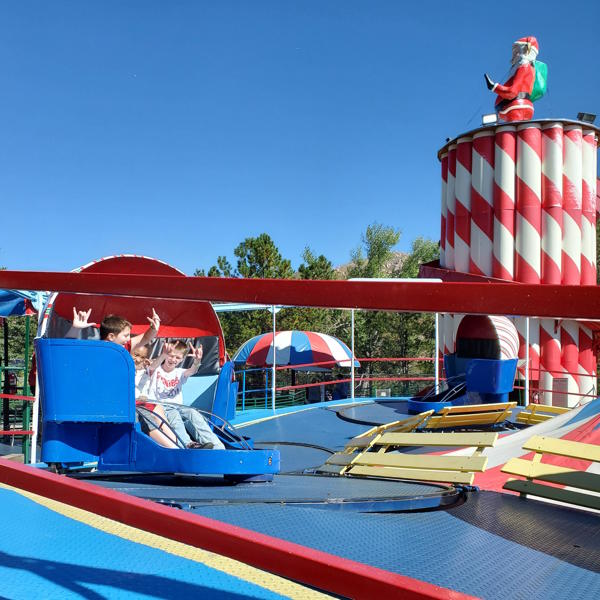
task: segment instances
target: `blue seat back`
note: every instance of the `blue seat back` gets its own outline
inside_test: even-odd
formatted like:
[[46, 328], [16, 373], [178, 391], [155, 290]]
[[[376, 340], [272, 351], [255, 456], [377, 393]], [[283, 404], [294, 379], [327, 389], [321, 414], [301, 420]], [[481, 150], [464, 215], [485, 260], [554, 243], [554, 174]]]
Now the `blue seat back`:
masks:
[[229, 421], [235, 416], [236, 402], [237, 396], [238, 384], [234, 379], [234, 369], [233, 362], [230, 361], [225, 363], [221, 369], [217, 383], [213, 405], [211, 412]]
[[130, 442], [135, 420], [134, 377], [134, 364], [129, 354], [124, 348], [112, 343], [101, 341], [62, 339], [35, 339], [43, 423], [42, 436], [42, 459], [46, 462], [72, 463], [94, 461], [104, 454], [113, 456], [116, 463], [126, 464], [130, 459], [131, 446]]
[[466, 378], [467, 390], [483, 393], [500, 394], [510, 393], [513, 389], [517, 363], [517, 359], [493, 360], [495, 359], [469, 359], [469, 363], [466, 372]]
[[37, 339], [35, 342], [44, 421], [71, 422], [92, 422], [133, 423], [135, 419], [135, 406], [134, 389], [135, 369], [133, 361], [127, 350], [117, 344], [101, 341], [61, 339]]

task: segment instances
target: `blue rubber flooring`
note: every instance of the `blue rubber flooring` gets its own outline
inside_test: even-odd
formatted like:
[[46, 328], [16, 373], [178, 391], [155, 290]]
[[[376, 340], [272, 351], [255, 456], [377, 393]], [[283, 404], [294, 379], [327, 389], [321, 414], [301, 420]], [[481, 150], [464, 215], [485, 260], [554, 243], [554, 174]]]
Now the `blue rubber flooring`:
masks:
[[180, 600], [188, 598], [212, 598], [224, 600], [241, 600], [245, 598], [278, 599], [282, 596], [233, 576], [186, 559], [114, 536], [58, 514], [12, 491], [0, 489], [0, 503], [5, 514], [19, 517], [2, 519], [2, 535], [0, 539], [0, 597], [15, 600], [37, 598], [46, 600], [61, 599], [127, 599], [154, 598]]
[[195, 509], [197, 513], [388, 570], [487, 599], [595, 599], [600, 597], [600, 522], [597, 515], [581, 513], [504, 494], [481, 492], [474, 495], [464, 504], [452, 509], [427, 512], [372, 514], [322, 511], [310, 508], [257, 505], [240, 507], [228, 506], [202, 506]]
[[342, 420], [337, 414], [336, 410], [325, 407], [320, 407], [292, 413], [276, 418], [245, 426], [240, 425], [236, 428], [244, 435], [252, 437], [256, 443], [275, 442], [280, 442], [309, 444], [334, 451], [341, 450], [350, 439], [370, 428], [370, 426], [353, 423]]

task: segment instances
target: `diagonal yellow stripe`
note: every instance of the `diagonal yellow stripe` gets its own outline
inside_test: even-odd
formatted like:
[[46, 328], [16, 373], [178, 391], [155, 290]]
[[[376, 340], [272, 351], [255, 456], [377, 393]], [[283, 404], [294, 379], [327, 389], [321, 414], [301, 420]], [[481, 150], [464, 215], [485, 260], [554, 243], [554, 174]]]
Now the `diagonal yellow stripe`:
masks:
[[250, 566], [238, 561], [141, 530], [78, 508], [0, 483], [0, 487], [20, 494], [41, 505], [62, 515], [123, 539], [158, 549], [183, 558], [197, 562], [214, 569], [269, 590], [294, 600], [306, 600], [332, 598], [328, 595], [308, 588], [286, 579]]

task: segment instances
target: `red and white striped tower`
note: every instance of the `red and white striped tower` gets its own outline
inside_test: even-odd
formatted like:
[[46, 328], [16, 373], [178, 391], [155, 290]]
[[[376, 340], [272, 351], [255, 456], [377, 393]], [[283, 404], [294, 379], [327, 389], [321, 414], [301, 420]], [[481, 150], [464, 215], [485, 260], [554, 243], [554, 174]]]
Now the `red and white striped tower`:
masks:
[[592, 331], [587, 327], [580, 324], [579, 329], [579, 387], [580, 393], [587, 395], [580, 397], [580, 400], [585, 403], [596, 397], [596, 359], [593, 349], [593, 340]]
[[494, 130], [485, 130], [475, 134], [473, 138], [472, 153], [471, 221], [470, 240], [470, 272], [481, 275], [492, 276], [492, 267], [494, 220], [493, 208], [494, 200]]
[[560, 328], [555, 319], [540, 319], [540, 366], [541, 370], [540, 377], [540, 389], [544, 391], [540, 395], [541, 404], [552, 405], [554, 401], [553, 389], [554, 381], [554, 377], [562, 377]]
[[448, 149], [448, 164], [446, 194], [446, 207], [447, 211], [446, 228], [445, 261], [445, 265], [447, 269], [454, 270], [455, 266], [454, 253], [454, 239], [456, 206], [455, 191], [456, 161], [456, 144], [451, 144]]
[[454, 319], [453, 315], [449, 314], [444, 314], [444, 354], [450, 354], [454, 352]]
[[541, 281], [541, 157], [542, 151], [540, 124], [530, 123], [518, 126], [517, 135], [516, 225], [515, 247], [516, 251], [515, 262], [515, 279], [520, 282], [538, 285]]
[[[562, 198], [563, 130], [562, 123], [551, 123], [542, 126], [542, 201], [541, 276], [542, 284], [561, 285], [562, 237]], [[542, 319], [540, 323], [540, 389], [545, 390], [541, 395], [542, 404], [553, 405], [553, 378], [562, 376], [560, 334], [556, 321], [552, 319]]]
[[[456, 169], [456, 144], [451, 144], [448, 149], [447, 158], [446, 207], [446, 238], [445, 251], [444, 255], [446, 268], [453, 270], [455, 266], [455, 253], [454, 249], [455, 241], [455, 224], [456, 204], [455, 191]], [[443, 316], [444, 353], [446, 354], [454, 352], [453, 335], [453, 317], [450, 313]]]
[[494, 198], [493, 261], [493, 277], [502, 279], [514, 280], [515, 215], [515, 182], [516, 160], [516, 126], [504, 126], [496, 129], [495, 140], [494, 179]]
[[561, 274], [562, 255], [563, 209], [563, 201], [562, 197], [563, 185], [562, 169], [563, 161], [563, 129], [561, 123], [553, 123], [542, 127], [542, 236], [541, 243], [542, 251], [541, 280], [543, 284], [551, 284], [560, 285], [562, 281]]
[[562, 251], [562, 283], [568, 285], [579, 285], [581, 281], [580, 271], [581, 267], [581, 220], [582, 198], [582, 129], [578, 126], [569, 125], [564, 128], [563, 149], [563, 228]]
[[594, 130], [585, 130], [582, 137], [582, 219], [581, 224], [582, 238], [581, 261], [581, 285], [596, 285], [596, 170], [597, 142]]
[[[584, 130], [582, 138], [582, 242], [581, 265], [581, 285], [596, 285], [596, 207], [597, 179], [596, 174], [597, 140], [595, 132], [591, 130]], [[581, 394], [590, 394], [589, 398], [583, 398], [584, 403], [596, 394], [596, 372], [597, 368], [596, 359], [593, 349], [593, 341], [592, 330], [580, 324], [579, 335], [579, 388]]]
[[[515, 280], [525, 283], [536, 284], [541, 283], [541, 164], [542, 146], [540, 124], [528, 123], [518, 126], [517, 131], [516, 196], [515, 257]], [[530, 379], [539, 381], [539, 335], [539, 320], [529, 319], [529, 357]], [[525, 358], [526, 351], [524, 343], [519, 350], [519, 358]]]
[[[582, 162], [583, 158], [582, 139], [582, 128], [577, 125], [568, 125], [564, 127], [563, 144], [563, 227], [562, 250], [562, 283], [566, 285], [581, 285], [582, 224]], [[575, 395], [579, 392], [579, 346], [578, 323], [571, 321], [563, 321], [561, 338], [562, 342], [562, 364], [567, 376], [569, 394], [568, 405], [573, 406], [579, 401], [579, 397]], [[567, 344], [565, 348], [565, 339]]]
[[446, 199], [448, 172], [448, 153], [444, 152], [441, 156], [442, 176], [441, 205], [441, 223], [440, 246], [440, 266], [446, 267], [445, 253], [446, 243], [446, 232], [447, 210], [447, 203]]
[[[579, 325], [576, 321], [570, 320], [564, 320], [561, 325], [561, 363], [564, 370], [567, 381], [568, 396], [567, 401], [567, 406], [571, 407], [576, 405], [581, 398], [577, 395], [579, 391], [578, 379], [579, 363], [579, 352], [578, 348], [579, 342]], [[556, 405], [556, 393], [554, 400]]]
[[[596, 276], [595, 251], [595, 236], [597, 192], [597, 147], [598, 129], [593, 126], [562, 120], [543, 123], [528, 121], [492, 128], [486, 127], [464, 134], [456, 141], [451, 142], [439, 153], [442, 162], [447, 151], [447, 167], [442, 163], [442, 173], [446, 212], [443, 257], [445, 269], [485, 276], [490, 274], [489, 257], [491, 244], [491, 275], [496, 278], [533, 284], [595, 285]], [[529, 380], [538, 381], [541, 361], [544, 372], [539, 388], [555, 391], [543, 395], [542, 402], [566, 403], [564, 382], [568, 384], [569, 404], [577, 402], [576, 391], [588, 392], [587, 379], [593, 379], [596, 369], [590, 329], [572, 320], [558, 323], [553, 319], [530, 319], [527, 333], [525, 319], [515, 318], [521, 344], [519, 358], [526, 355], [525, 340], [529, 336]], [[454, 351], [455, 332], [462, 315], [444, 316], [444, 347], [446, 352]], [[469, 247], [469, 266], [466, 265], [465, 247]], [[493, 174], [493, 190], [490, 203], [490, 182]], [[489, 226], [493, 202], [493, 227]]]
[[454, 270], [461, 272], [468, 273], [470, 260], [471, 201], [471, 177], [472, 155], [472, 138], [464, 137], [458, 139], [456, 153], [456, 168], [455, 191], [456, 204], [455, 221], [454, 254]]

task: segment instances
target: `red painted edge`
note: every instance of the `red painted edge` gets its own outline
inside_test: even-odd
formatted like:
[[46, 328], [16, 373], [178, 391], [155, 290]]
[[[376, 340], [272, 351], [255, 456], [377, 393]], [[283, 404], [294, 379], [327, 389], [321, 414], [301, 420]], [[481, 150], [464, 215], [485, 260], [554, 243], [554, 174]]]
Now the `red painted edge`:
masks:
[[134, 497], [24, 465], [0, 459], [0, 480], [5, 484], [65, 503], [155, 534], [232, 558], [266, 571], [343, 596], [362, 599], [385, 598], [465, 600], [472, 597], [459, 592], [407, 577], [259, 533]]
[[211, 278], [176, 276], [67, 273], [46, 272], [0, 271], [0, 288], [7, 289], [49, 290], [76, 293], [103, 293], [136, 297], [223, 301], [339, 308], [355, 308], [419, 312], [438, 312], [594, 319], [600, 317], [600, 286], [545, 285], [513, 283], [408, 282], [404, 281], [359, 281], [337, 280], [329, 281]]

